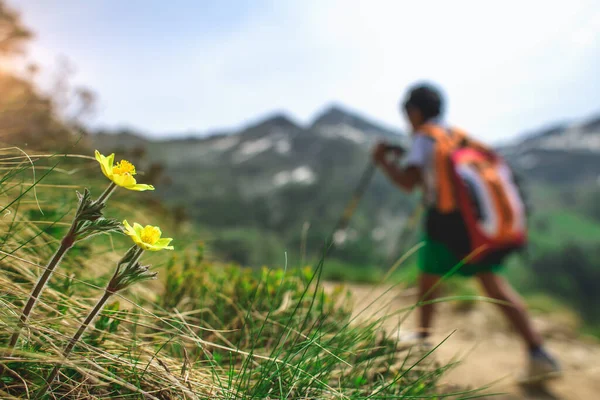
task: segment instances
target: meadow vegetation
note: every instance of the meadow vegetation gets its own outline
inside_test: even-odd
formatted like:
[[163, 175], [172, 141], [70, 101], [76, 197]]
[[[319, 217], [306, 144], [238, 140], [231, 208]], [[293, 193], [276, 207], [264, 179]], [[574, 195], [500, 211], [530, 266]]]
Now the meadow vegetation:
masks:
[[[70, 221], [77, 216], [76, 190], [83, 190], [77, 182], [79, 168], [89, 172], [85, 186], [94, 195], [107, 185], [95, 160], [35, 155], [28, 157], [13, 149], [4, 149], [0, 161], [3, 167], [2, 196], [1, 294], [2, 354], [2, 398], [43, 396], [50, 398], [409, 398], [435, 395], [437, 383], [445, 368], [428, 360], [428, 353], [402, 345], [380, 329], [381, 321], [356, 323], [350, 307], [350, 295], [340, 286], [328, 293], [319, 285], [323, 261], [313, 268], [251, 269], [222, 263], [207, 256], [204, 244], [198, 242], [192, 229], [173, 239], [174, 253], [156, 252], [142, 257], [141, 263], [154, 262], [149, 271], [144, 268], [120, 292], [114, 285], [115, 266], [130, 262], [126, 249], [132, 246], [131, 239], [116, 231], [76, 243], [57, 268], [27, 321], [20, 323], [19, 316], [35, 282], [69, 230]], [[142, 200], [145, 194], [119, 189], [103, 211], [107, 216], [162, 225], [166, 233], [173, 226], [172, 220]], [[95, 305], [108, 292], [105, 304], [76, 343], [71, 340]], [[14, 349], [8, 346], [11, 332], [23, 331]], [[141, 282], [157, 273], [159, 280]]]

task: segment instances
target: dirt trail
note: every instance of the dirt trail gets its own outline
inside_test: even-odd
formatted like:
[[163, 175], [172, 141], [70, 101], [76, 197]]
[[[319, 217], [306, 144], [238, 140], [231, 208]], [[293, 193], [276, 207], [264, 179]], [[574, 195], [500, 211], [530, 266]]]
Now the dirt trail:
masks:
[[[545, 337], [548, 349], [559, 359], [564, 372], [563, 377], [539, 387], [524, 388], [517, 384], [516, 378], [525, 364], [525, 355], [519, 337], [509, 328], [500, 312], [493, 305], [486, 303], [476, 303], [469, 311], [460, 311], [456, 304], [446, 303], [439, 305], [436, 315], [433, 343], [438, 344], [447, 339], [433, 354], [442, 363], [459, 361], [458, 365], [445, 375], [444, 382], [470, 388], [478, 388], [491, 385], [485, 393], [504, 393], [490, 398], [504, 400], [589, 400], [600, 399], [600, 343], [590, 339], [582, 339], [563, 317], [535, 317], [535, 324]], [[416, 313], [397, 312], [412, 306], [417, 299], [414, 291], [386, 286], [356, 285], [345, 285], [353, 292], [355, 314], [361, 319], [394, 315], [385, 319], [384, 328], [389, 332], [410, 332], [416, 325]], [[398, 328], [398, 323], [404, 318], [404, 322]]]

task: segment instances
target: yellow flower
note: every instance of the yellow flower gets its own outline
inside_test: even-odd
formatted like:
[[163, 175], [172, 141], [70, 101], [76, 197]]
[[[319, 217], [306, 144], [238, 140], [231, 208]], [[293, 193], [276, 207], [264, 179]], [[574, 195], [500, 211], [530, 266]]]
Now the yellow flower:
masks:
[[97, 150], [95, 152], [95, 158], [100, 164], [103, 174], [109, 179], [117, 185], [130, 190], [139, 191], [154, 190], [153, 185], [138, 184], [135, 178], [133, 177], [136, 173], [134, 165], [124, 159], [115, 165], [114, 164], [114, 153], [106, 157]]
[[161, 238], [162, 233], [159, 227], [148, 225], [144, 227], [137, 223], [134, 223], [133, 228], [126, 220], [123, 221], [124, 231], [138, 246], [144, 250], [154, 251], [167, 250], [173, 250], [174, 246], [168, 246], [173, 239], [169, 238]]

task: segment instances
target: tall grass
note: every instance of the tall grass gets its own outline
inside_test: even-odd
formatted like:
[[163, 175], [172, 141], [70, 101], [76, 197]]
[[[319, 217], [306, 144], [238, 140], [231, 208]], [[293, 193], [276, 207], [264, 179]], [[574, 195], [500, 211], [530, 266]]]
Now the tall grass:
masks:
[[[350, 295], [341, 285], [329, 291], [319, 283], [326, 260], [322, 258], [315, 268], [296, 268], [249, 270], [205, 258], [204, 247], [193, 240], [180, 238], [190, 244], [173, 255], [155, 255], [152, 260], [161, 280], [154, 283], [146, 283], [116, 294], [96, 319], [88, 319], [89, 328], [76, 344], [70, 345], [112, 276], [112, 266], [123, 252], [123, 239], [114, 235], [111, 239], [74, 247], [39, 299], [24, 331], [20, 347], [0, 349], [0, 365], [5, 369], [0, 381], [0, 397], [5, 398], [30, 398], [50, 384], [45, 398], [235, 399], [342, 398], [348, 399], [405, 398], [438, 398], [440, 377], [449, 366], [441, 366], [433, 361], [429, 350], [399, 342], [382, 328], [384, 318], [359, 322], [353, 314]], [[58, 172], [47, 158], [24, 158], [16, 152], [5, 152], [0, 162], [5, 171], [0, 192], [2, 241], [0, 247], [0, 343], [8, 344], [10, 332], [19, 327], [19, 313], [33, 285], [46, 267], [44, 263], [60, 244], [58, 239], [75, 210], [65, 206], [63, 190], [73, 191], [74, 169], [85, 169], [88, 161], [71, 161]], [[139, 213], [130, 219], [162, 218], [137, 202], [123, 200], [122, 210]], [[31, 184], [32, 164], [41, 171], [49, 171]], [[86, 185], [93, 192], [105, 183], [88, 178]], [[40, 220], [27, 219], [27, 215], [38, 215], [37, 203], [46, 216]], [[54, 368], [57, 380], [46, 379]], [[63, 358], [65, 348], [69, 348], [70, 358]], [[31, 194], [37, 189], [37, 199]]]

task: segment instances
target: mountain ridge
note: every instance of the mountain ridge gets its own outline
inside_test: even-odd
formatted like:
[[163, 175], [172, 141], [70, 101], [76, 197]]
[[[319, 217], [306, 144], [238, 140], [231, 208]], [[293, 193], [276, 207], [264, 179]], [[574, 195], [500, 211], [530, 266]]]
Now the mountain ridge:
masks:
[[[304, 124], [297, 121], [287, 113], [282, 111], [273, 111], [249, 122], [236, 129], [220, 129], [204, 133], [194, 132], [185, 134], [177, 133], [171, 138], [166, 136], [153, 137], [130, 128], [121, 128], [112, 130], [106, 129], [100, 129], [92, 131], [92, 135], [101, 135], [101, 137], [122, 136], [120, 142], [135, 141], [162, 143], [177, 141], [191, 141], [214, 140], [244, 132], [252, 128], [260, 128], [263, 124], [284, 125], [292, 126], [297, 129], [310, 130], [338, 124], [350, 124], [365, 132], [374, 131], [393, 138], [403, 134], [406, 138], [406, 133], [385, 124], [339, 103], [333, 102], [320, 108], [313, 116], [310, 121]], [[524, 131], [518, 134], [507, 144], [492, 145], [498, 148], [508, 148], [538, 141], [548, 137], [560, 135], [574, 128], [593, 134], [598, 133], [600, 136], [600, 112], [583, 118], [550, 122]]]
[[92, 130], [92, 135], [119, 135], [134, 136], [149, 142], [165, 142], [200, 139], [199, 140], [209, 139], [231, 135], [255, 127], [268, 123], [271, 124], [285, 124], [308, 130], [313, 128], [326, 120], [330, 121], [333, 115], [341, 120], [351, 121], [390, 134], [400, 135], [405, 134], [399, 129], [395, 129], [382, 122], [378, 121], [371, 117], [364, 115], [338, 103], [333, 102], [319, 109], [308, 122], [304, 124], [297, 121], [288, 113], [281, 111], [273, 111], [258, 118], [253, 119], [237, 128], [227, 129], [219, 129], [201, 133], [200, 131], [187, 133], [173, 133], [171, 139], [166, 134], [155, 137], [130, 128], [119, 128], [109, 129], [103, 128]]

